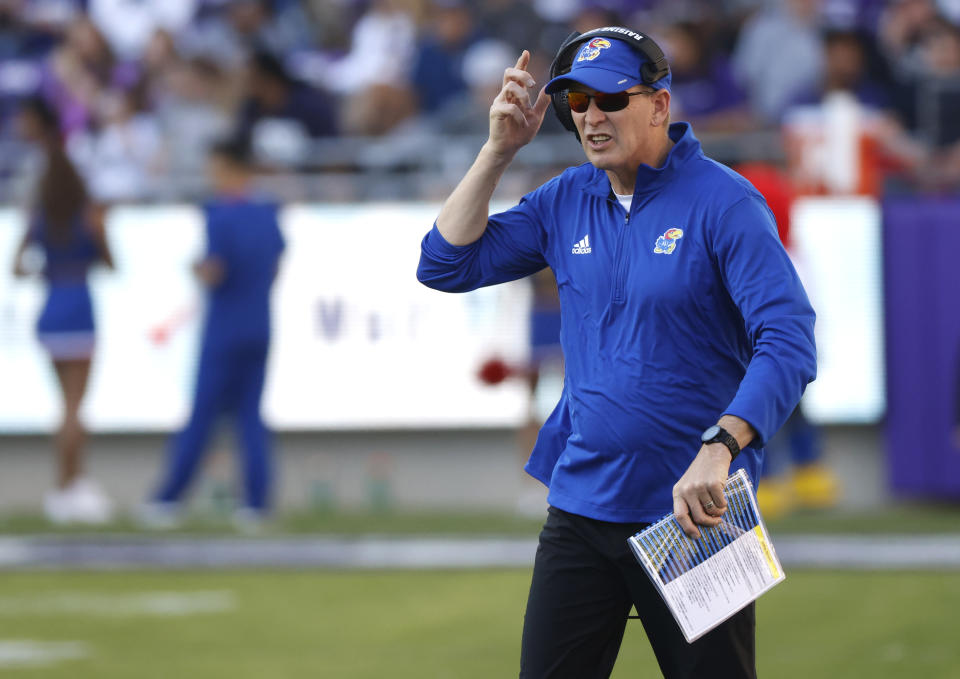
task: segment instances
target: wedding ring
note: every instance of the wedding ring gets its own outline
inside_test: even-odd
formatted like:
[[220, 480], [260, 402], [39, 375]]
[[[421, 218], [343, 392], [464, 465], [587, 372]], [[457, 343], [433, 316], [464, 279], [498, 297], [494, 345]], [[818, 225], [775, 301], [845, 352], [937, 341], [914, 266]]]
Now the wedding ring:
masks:
[[711, 500], [702, 505], [705, 510], [709, 510], [713, 508], [716, 504]]

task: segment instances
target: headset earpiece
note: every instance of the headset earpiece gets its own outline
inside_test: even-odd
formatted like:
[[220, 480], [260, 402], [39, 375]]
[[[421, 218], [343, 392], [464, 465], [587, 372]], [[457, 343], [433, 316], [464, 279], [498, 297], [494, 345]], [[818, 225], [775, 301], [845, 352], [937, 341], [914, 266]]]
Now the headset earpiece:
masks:
[[641, 73], [644, 83], [649, 84], [655, 82], [669, 73], [669, 68], [664, 69], [656, 63], [645, 62], [641, 67]]
[[[551, 80], [570, 71], [575, 55], [582, 43], [595, 37], [601, 37], [619, 40], [630, 45], [646, 58], [646, 62], [641, 65], [641, 79], [646, 84], [653, 83], [670, 73], [669, 66], [662, 50], [652, 39], [647, 36], [623, 27], [603, 27], [583, 33], [573, 32], [562, 43], [551, 65], [549, 74]], [[561, 90], [550, 95], [554, 112], [564, 128], [573, 132], [579, 142], [580, 140], [567, 99], [567, 90]]]
[[[570, 71], [575, 50], [569, 49], [571, 45], [580, 43], [577, 39], [581, 34], [574, 30], [562, 43], [551, 65], [549, 75], [551, 80], [556, 77]], [[561, 90], [551, 94], [552, 104], [553, 109], [563, 127], [568, 130], [574, 132], [579, 143], [580, 140], [567, 99], [567, 90]]]

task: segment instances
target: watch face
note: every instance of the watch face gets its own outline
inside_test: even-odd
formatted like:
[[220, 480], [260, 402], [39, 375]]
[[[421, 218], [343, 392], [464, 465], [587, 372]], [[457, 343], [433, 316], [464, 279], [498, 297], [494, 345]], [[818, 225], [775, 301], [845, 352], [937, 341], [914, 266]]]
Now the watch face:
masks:
[[713, 425], [703, 432], [701, 439], [704, 443], [705, 442], [709, 441], [717, 436], [720, 432], [720, 427], [717, 425]]

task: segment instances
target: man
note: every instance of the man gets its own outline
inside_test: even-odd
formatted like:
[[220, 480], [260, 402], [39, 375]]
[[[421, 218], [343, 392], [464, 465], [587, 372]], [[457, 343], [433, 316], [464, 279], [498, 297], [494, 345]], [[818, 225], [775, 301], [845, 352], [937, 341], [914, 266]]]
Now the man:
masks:
[[198, 468], [217, 417], [228, 414], [235, 418], [241, 445], [244, 480], [244, 503], [235, 516], [241, 527], [256, 527], [269, 510], [270, 452], [269, 434], [261, 418], [260, 409], [270, 337], [270, 295], [284, 243], [277, 221], [277, 204], [253, 193], [247, 143], [227, 140], [211, 149], [209, 168], [216, 195], [206, 206], [208, 253], [193, 267], [197, 276], [210, 291], [192, 412], [185, 429], [171, 441], [165, 477], [141, 517], [146, 523], [160, 527], [175, 524], [184, 495]]
[[[635, 604], [665, 677], [755, 677], [754, 609], [751, 605], [693, 644], [687, 644], [670, 613], [627, 547], [626, 538], [672, 510], [688, 536], [699, 536], [698, 526], [717, 526], [726, 508], [722, 493], [726, 476], [741, 466], [756, 481], [764, 443], [784, 421], [815, 374], [814, 313], [777, 235], [774, 221], [761, 196], [740, 176], [704, 156], [688, 123], [670, 124], [670, 77], [665, 62], [654, 71], [635, 43], [650, 39], [623, 28], [593, 30], [582, 37], [569, 71], [557, 76], [531, 101], [528, 51], [504, 75], [502, 89], [491, 107], [489, 137], [471, 168], [448, 199], [423, 243], [418, 279], [444, 291], [463, 291], [527, 276], [549, 265], [556, 275], [561, 301], [565, 383], [561, 401], [542, 429], [527, 466], [528, 472], [549, 486], [549, 515], [540, 537], [523, 631], [520, 677], [607, 677], [613, 667], [630, 607]], [[510, 211], [488, 217], [488, 204], [497, 183], [517, 151], [534, 137], [556, 92], [563, 92], [588, 163], [568, 170], [530, 193]]]

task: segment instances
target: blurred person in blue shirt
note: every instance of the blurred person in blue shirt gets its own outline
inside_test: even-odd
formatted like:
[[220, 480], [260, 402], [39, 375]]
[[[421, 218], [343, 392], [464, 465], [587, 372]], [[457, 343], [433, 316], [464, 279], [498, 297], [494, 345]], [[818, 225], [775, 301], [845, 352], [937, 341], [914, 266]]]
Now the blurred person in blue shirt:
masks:
[[86, 391], [95, 341], [94, 311], [87, 280], [88, 269], [99, 262], [113, 268], [112, 256], [105, 237], [102, 210], [91, 202], [85, 183], [65, 151], [59, 120], [54, 110], [41, 98], [31, 98], [22, 106], [18, 121], [22, 137], [43, 148], [44, 163], [27, 229], [15, 256], [14, 275], [25, 276], [31, 273], [29, 251], [34, 245], [43, 251], [44, 259], [42, 273], [48, 288], [46, 300], [37, 323], [38, 339], [51, 358], [63, 399], [63, 414], [56, 438], [58, 459], [57, 488], [44, 496], [45, 515], [55, 523], [103, 523], [111, 517], [112, 504], [93, 481], [83, 477], [83, 457], [86, 432], [80, 417], [80, 407]]
[[174, 524], [185, 494], [198, 469], [218, 416], [229, 415], [237, 424], [244, 481], [244, 502], [237, 514], [238, 522], [257, 523], [269, 509], [271, 438], [259, 412], [270, 340], [270, 297], [284, 243], [279, 227], [277, 203], [253, 192], [247, 144], [234, 140], [215, 145], [210, 153], [209, 170], [216, 195], [205, 205], [207, 244], [206, 254], [194, 267], [195, 274], [208, 289], [208, 305], [204, 326], [192, 411], [186, 427], [171, 441], [164, 476], [150, 503], [144, 507], [141, 517], [146, 523], [160, 527]]

